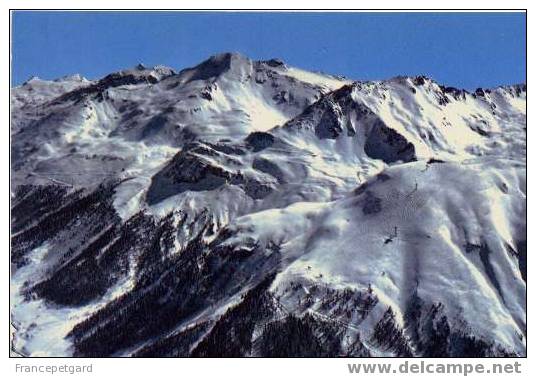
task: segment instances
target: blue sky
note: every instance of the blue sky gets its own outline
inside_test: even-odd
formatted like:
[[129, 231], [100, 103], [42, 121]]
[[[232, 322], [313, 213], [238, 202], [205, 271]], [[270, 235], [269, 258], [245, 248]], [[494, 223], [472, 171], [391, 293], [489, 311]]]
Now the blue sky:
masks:
[[526, 81], [526, 13], [228, 13], [130, 12], [18, 12], [12, 14], [12, 84], [18, 85], [33, 75], [46, 79], [52, 79], [77, 72], [93, 80], [111, 72], [130, 67], [140, 62], [149, 65], [163, 64], [179, 69], [195, 65], [213, 54], [226, 51], [235, 51], [255, 59], [280, 58], [289, 64], [302, 68], [343, 75], [356, 80], [384, 79], [398, 75], [426, 74], [442, 84], [470, 89], [522, 82]]

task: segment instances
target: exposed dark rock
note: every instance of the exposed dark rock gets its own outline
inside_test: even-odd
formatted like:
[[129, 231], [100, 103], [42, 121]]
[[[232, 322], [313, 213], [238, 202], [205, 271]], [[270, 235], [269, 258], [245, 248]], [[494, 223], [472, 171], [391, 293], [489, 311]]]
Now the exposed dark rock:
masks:
[[525, 240], [521, 240], [516, 243], [516, 247], [518, 252], [518, 262], [522, 277], [525, 282], [527, 281], [527, 241]]
[[354, 195], [358, 196], [365, 192], [369, 186], [369, 184], [368, 182], [364, 182], [364, 183], [358, 186], [354, 191]]
[[272, 134], [264, 132], [253, 132], [247, 136], [245, 140], [247, 146], [254, 152], [258, 152], [267, 148], [273, 145], [275, 141], [275, 137]]
[[427, 164], [441, 163], [445, 163], [446, 162], [440, 159], [432, 158], [430, 158], [427, 162]]
[[376, 177], [378, 181], [383, 182], [390, 180], [391, 178], [388, 174], [381, 172], [383, 173], [379, 173]]
[[482, 88], [478, 88], [476, 89], [474, 94], [479, 97], [485, 97], [485, 92]]
[[454, 87], [442, 87], [445, 93], [452, 95], [454, 98], [458, 100], [463, 99], [465, 100], [466, 98], [466, 91], [462, 89], [458, 89]]
[[421, 76], [416, 76], [413, 80], [414, 85], [419, 86], [421, 86], [425, 84], [427, 79], [425, 76], [419, 75]]
[[336, 139], [343, 131], [343, 126], [341, 118], [342, 116], [340, 109], [331, 104], [327, 104], [324, 110], [318, 123], [315, 128], [315, 133], [319, 139]]
[[479, 135], [487, 137], [489, 136], [489, 133], [486, 131], [481, 127], [477, 125], [471, 125], [471, 129], [479, 134]]
[[284, 67], [285, 65], [285, 64], [282, 60], [275, 58], [268, 60], [264, 62], [267, 65], [271, 67]]
[[368, 135], [365, 144], [365, 152], [369, 157], [382, 160], [387, 163], [392, 163], [397, 161], [408, 162], [416, 160], [415, 149], [412, 143], [407, 141], [404, 137], [394, 130], [386, 126], [382, 121], [377, 120]]
[[288, 103], [292, 101], [293, 101], [293, 96], [287, 91], [282, 91], [273, 96], [273, 100], [280, 104], [283, 103]]
[[[243, 154], [243, 150], [239, 147], [222, 143], [214, 144], [198, 142], [194, 142], [181, 149], [165, 167], [152, 177], [151, 184], [147, 192], [146, 197], [149, 204], [153, 204], [184, 191], [202, 191], [213, 190], [226, 184], [241, 186], [245, 193], [254, 199], [262, 199], [273, 190], [270, 184], [259, 181], [253, 177], [244, 173], [240, 170], [242, 163], [238, 160], [233, 158], [232, 154]], [[223, 160], [232, 166], [226, 167], [216, 164], [204, 157], [222, 156]]]
[[253, 160], [252, 167], [255, 169], [270, 175], [277, 179], [278, 183], [282, 184], [285, 183], [284, 172], [280, 169], [278, 165], [272, 162], [265, 158], [258, 157]]
[[244, 190], [247, 195], [254, 199], [263, 199], [267, 196], [273, 191], [273, 187], [269, 184], [265, 183], [252, 179], [247, 179], [244, 186]]

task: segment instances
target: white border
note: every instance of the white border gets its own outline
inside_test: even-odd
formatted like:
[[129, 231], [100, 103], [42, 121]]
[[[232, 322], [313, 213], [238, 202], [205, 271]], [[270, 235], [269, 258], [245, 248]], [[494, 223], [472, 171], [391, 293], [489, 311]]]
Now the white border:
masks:
[[[159, 375], [228, 376], [264, 376], [268, 377], [293, 375], [326, 377], [338, 375], [348, 375], [347, 363], [361, 361], [357, 359], [23, 359], [9, 358], [8, 325], [3, 326], [4, 336], [4, 347], [1, 352], [2, 362], [0, 368], [3, 376], [20, 375], [15, 373], [15, 364], [34, 365], [60, 365], [64, 364], [77, 365], [92, 363], [94, 376], [149, 376], [155, 373]], [[10, 8], [25, 9], [41, 8], [54, 9], [114, 9], [135, 8], [172, 9], [176, 8], [195, 9], [209, 9], [220, 8], [224, 5], [231, 9], [249, 9], [277, 8], [293, 9], [314, 8], [323, 9], [327, 2], [314, 0], [306, 1], [276, 0], [254, 4], [250, 1], [240, 0], [216, 1], [198, 0], [184, 4], [167, 0], [153, 0], [149, 3], [140, 1], [88, 0], [21, 1], [3, 0], [0, 6], [2, 10], [0, 14], [2, 37], [0, 41], [0, 49], [4, 55], [0, 62], [2, 79], [0, 104], [2, 112], [4, 128], [0, 133], [1, 146], [0, 151], [0, 171], [2, 188], [0, 198], [2, 240], [6, 254], [0, 258], [3, 274], [9, 276], [9, 266], [7, 257], [9, 237], [9, 142], [8, 138], [9, 88], [9, 67], [8, 12]], [[518, 359], [522, 364], [523, 375], [536, 375], [536, 319], [532, 318], [536, 312], [536, 287], [529, 289], [528, 312], [531, 318], [528, 319], [528, 347], [529, 357], [525, 359]], [[452, 0], [434, 5], [440, 9], [503, 8], [507, 6], [511, 9], [528, 9], [528, 15], [533, 16], [529, 6], [536, 2], [512, 0], [507, 2], [493, 0], [483, 1]], [[393, 1], [347, 2], [339, 0], [332, 0], [328, 2], [333, 9], [342, 8], [395, 9], [403, 6], [407, 9], [429, 9], [432, 5], [430, 1]], [[515, 359], [500, 360], [496, 359], [429, 359], [428, 362], [480, 362], [487, 365], [497, 362], [515, 362]], [[7, 322], [9, 290], [8, 278], [5, 277], [0, 304], [2, 314]], [[528, 44], [528, 67], [532, 68], [534, 49]], [[534, 29], [527, 23], [529, 41], [534, 40]], [[529, 224], [533, 224], [532, 200], [529, 200]], [[370, 362], [391, 362], [397, 364], [403, 360], [375, 359]], [[532, 172], [528, 172], [528, 192], [532, 186], [533, 178]], [[531, 282], [532, 258], [528, 256], [529, 280]], [[532, 154], [528, 153], [528, 167], [536, 166], [532, 159]], [[535, 131], [528, 131], [529, 137]]]

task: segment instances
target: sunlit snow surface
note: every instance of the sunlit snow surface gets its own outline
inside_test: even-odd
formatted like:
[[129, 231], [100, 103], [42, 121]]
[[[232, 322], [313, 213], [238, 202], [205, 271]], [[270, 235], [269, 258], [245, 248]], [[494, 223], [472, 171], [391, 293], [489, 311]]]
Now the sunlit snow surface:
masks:
[[[526, 313], [526, 284], [521, 275], [519, 261], [510, 251], [526, 238], [526, 88], [506, 87], [476, 93], [448, 90], [431, 80], [400, 77], [378, 82], [352, 82], [283, 65], [278, 62], [254, 62], [239, 55], [218, 55], [197, 67], [176, 74], [165, 67], [124, 71], [137, 79], [150, 77], [151, 81], [106, 88], [102, 100], [85, 95], [74, 101], [56, 99], [95, 83], [76, 76], [52, 82], [35, 79], [12, 90], [13, 186], [23, 183], [94, 187], [109, 177], [124, 180], [115, 190], [113, 205], [123, 222], [141, 211], [160, 218], [177, 209], [194, 216], [207, 208], [219, 228], [236, 232], [225, 244], [276, 243], [281, 246], [281, 268], [270, 289], [288, 309], [300, 315], [299, 294], [288, 294], [288, 286], [295, 281], [336, 288], [373, 289], [380, 302], [368, 318], [356, 326], [364, 344], [374, 356], [391, 355], [368, 343], [376, 323], [390, 306], [401, 329], [407, 327], [404, 316], [416, 295], [426, 303], [442, 303], [451, 325], [519, 355], [525, 355]], [[72, 344], [65, 337], [76, 324], [133, 287], [133, 272], [92, 303], [79, 307], [56, 307], [37, 297], [24, 298], [24, 290], [43, 277], [47, 244], [29, 252], [29, 263], [14, 272], [11, 282], [13, 348], [28, 355], [56, 356], [72, 354]], [[234, 177], [241, 176], [270, 188], [266, 196], [256, 197], [230, 179], [211, 189], [178, 186], [150, 203], [146, 194], [156, 188], [158, 172], [173, 171], [173, 158], [195, 141], [203, 141], [208, 152], [190, 154], [214, 170]], [[368, 140], [391, 129], [414, 146], [414, 157], [404, 162], [371, 158]], [[253, 131], [270, 132], [276, 142], [257, 150], [246, 145], [245, 139]], [[206, 310], [195, 318], [216, 318], [238, 301], [233, 295], [215, 311]], [[238, 148], [240, 153], [214, 148], [214, 144]], [[468, 244], [485, 247], [486, 252], [468, 251]], [[177, 251], [187, 242], [184, 235], [175, 240]], [[313, 306], [316, 315], [327, 315]]]
[[[270, 210], [236, 219], [235, 226], [242, 230], [237, 237], [252, 237], [263, 242], [270, 240], [282, 240], [283, 256], [289, 259], [288, 267], [279, 275], [272, 289], [283, 290], [286, 283], [300, 275], [317, 283], [337, 287], [366, 288], [370, 283], [383, 300], [395, 308], [403, 324], [402, 315], [413, 294], [417, 293], [424, 301], [445, 302], [452, 318], [463, 318], [475, 334], [486, 337], [490, 335], [502, 343], [510, 345], [518, 352], [523, 352], [524, 342], [517, 337], [524, 332], [525, 314], [525, 284], [521, 277], [516, 260], [508, 252], [502, 242], [513, 244], [517, 224], [525, 217], [523, 196], [520, 187], [510, 188], [520, 195], [516, 198], [502, 193], [497, 184], [497, 175], [493, 170], [475, 166], [461, 168], [454, 164], [439, 164], [424, 171], [425, 164], [417, 162], [387, 169], [383, 173], [390, 177], [386, 182], [373, 182], [365, 193], [348, 197], [328, 204], [296, 203], [283, 210]], [[486, 243], [494, 250], [490, 258], [501, 288], [494, 287], [478, 255], [465, 253], [463, 246], [469, 242], [477, 244]], [[367, 194], [380, 199], [381, 211], [365, 215], [362, 210]], [[519, 171], [506, 163], [497, 169], [506, 169], [514, 182]], [[396, 230], [397, 236], [388, 244], [384, 243]], [[471, 187], [460, 192], [459, 187]], [[419, 189], [414, 192], [415, 182]]]

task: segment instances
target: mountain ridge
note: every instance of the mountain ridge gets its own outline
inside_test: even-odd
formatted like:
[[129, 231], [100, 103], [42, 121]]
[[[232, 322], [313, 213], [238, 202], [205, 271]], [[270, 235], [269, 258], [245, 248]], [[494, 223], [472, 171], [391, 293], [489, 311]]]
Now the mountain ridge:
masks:
[[[288, 67], [287, 63], [279, 58], [273, 58], [266, 60], [253, 60], [238, 52], [232, 52], [231, 51], [216, 53], [194, 67], [185, 68], [177, 72], [174, 68], [164, 65], [158, 64], [152, 67], [147, 67], [142, 63], [138, 63], [130, 68], [122, 69], [113, 73], [117, 73], [134, 70], [141, 66], [145, 69], [153, 69], [162, 68], [174, 71], [176, 75], [184, 71], [189, 71], [204, 64], [208, 65], [212, 60], [224, 57], [239, 59], [243, 59], [258, 63], [263, 63], [273, 67]], [[12, 90], [36, 79], [40, 81], [59, 81], [63, 79], [68, 79], [78, 81], [97, 81], [100, 79], [87, 79], [79, 73], [70, 73], [57, 78], [47, 79], [41, 79], [37, 76], [32, 76], [27, 80], [20, 84], [11, 88]], [[436, 83], [440, 82], [425, 74], [418, 74], [416, 75], [399, 75], [387, 78], [374, 80], [349, 80], [352, 81], [365, 83], [368, 82], [374, 82], [391, 81], [401, 79], [429, 80]], [[464, 91], [468, 93], [474, 93], [480, 90], [491, 90], [505, 88], [525, 87], [526, 91], [526, 82], [517, 82], [519, 83], [506, 84], [490, 87], [480, 86], [472, 91], [468, 89], [447, 85], [442, 85], [446, 88], [456, 89], [460, 91]], [[315, 73], [328, 75], [319, 71], [310, 71]]]

